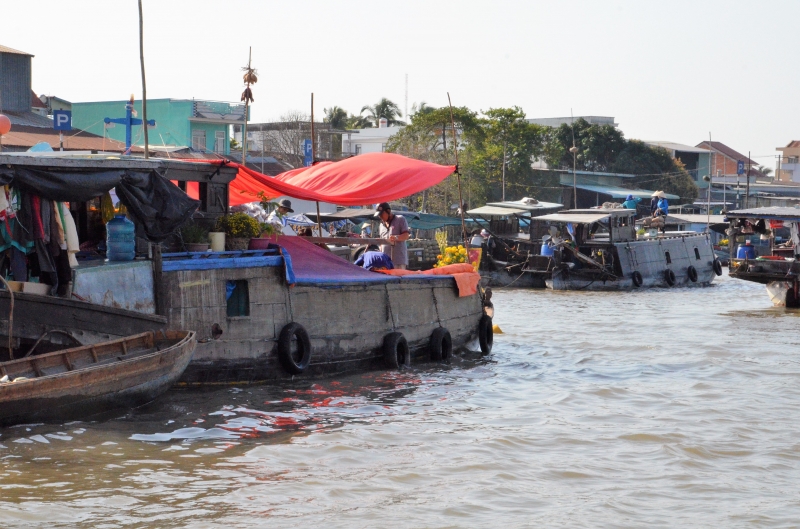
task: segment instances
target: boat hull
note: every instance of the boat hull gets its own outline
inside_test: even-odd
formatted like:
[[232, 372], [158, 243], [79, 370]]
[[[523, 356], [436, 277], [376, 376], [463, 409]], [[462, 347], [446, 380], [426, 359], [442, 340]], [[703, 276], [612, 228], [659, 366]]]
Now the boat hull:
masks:
[[[585, 267], [577, 270], [565, 267], [553, 269], [545, 281], [547, 288], [555, 290], [590, 290], [605, 291], [628, 290], [651, 287], [673, 287], [708, 286], [716, 276], [714, 269], [715, 256], [709, 238], [703, 234], [687, 236], [669, 237], [648, 240], [614, 243], [619, 262], [613, 273], [605, 273], [599, 270]], [[641, 284], [637, 285], [633, 279], [636, 272], [641, 276]], [[696, 273], [696, 281], [692, 281], [689, 271], [691, 266]], [[673, 275], [668, 275], [667, 270], [671, 270]]]
[[[0, 384], [0, 426], [40, 421], [77, 419], [114, 409], [140, 406], [151, 401], [169, 389], [179, 378], [188, 365], [196, 346], [196, 338], [193, 332], [167, 333], [167, 337], [184, 337], [172, 340], [172, 344], [164, 349], [108, 363], [101, 363], [56, 374], [32, 378], [21, 382]], [[32, 357], [34, 361], [44, 365], [46, 357]], [[10, 366], [3, 368], [4, 372], [10, 370]], [[8, 361], [0, 367], [13, 363]]]

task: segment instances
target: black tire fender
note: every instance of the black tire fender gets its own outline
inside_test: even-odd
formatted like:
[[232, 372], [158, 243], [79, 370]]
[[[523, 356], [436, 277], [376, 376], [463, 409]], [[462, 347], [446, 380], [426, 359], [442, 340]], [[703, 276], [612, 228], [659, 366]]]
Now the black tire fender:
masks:
[[676, 277], [674, 273], [671, 269], [667, 268], [669, 269], [665, 269], [664, 276], [666, 283], [670, 286], [674, 286], [676, 282]]
[[690, 265], [687, 269], [687, 275], [691, 282], [697, 282], [698, 278], [698, 273], [695, 267]]
[[452, 338], [447, 328], [439, 327], [434, 330], [430, 338], [430, 345], [429, 345], [431, 360], [438, 361], [447, 360], [452, 353]]
[[407, 341], [401, 332], [393, 332], [385, 335], [383, 346], [383, 358], [388, 368], [398, 369], [402, 366], [410, 366], [410, 353]]
[[638, 271], [634, 271], [631, 276], [632, 278], [633, 285], [638, 288], [642, 286], [643, 282], [643, 278], [640, 272]]
[[[311, 357], [311, 344], [309, 335], [302, 325], [298, 323], [292, 322], [283, 327], [279, 335], [278, 342], [278, 350], [280, 362], [287, 371], [292, 374], [300, 374], [307, 368], [310, 363]], [[293, 342], [296, 342], [297, 347], [293, 349]]]
[[717, 276], [721, 276], [722, 274], [722, 265], [718, 258], [713, 260], [712, 267], [714, 272]]
[[493, 346], [493, 327], [492, 318], [484, 314], [479, 321], [478, 332], [479, 341], [481, 352], [486, 355], [490, 354]]

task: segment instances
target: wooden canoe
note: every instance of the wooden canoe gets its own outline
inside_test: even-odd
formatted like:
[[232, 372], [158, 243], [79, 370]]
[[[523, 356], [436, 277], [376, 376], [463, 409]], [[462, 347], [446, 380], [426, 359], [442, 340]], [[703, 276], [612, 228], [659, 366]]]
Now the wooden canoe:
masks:
[[134, 407], [147, 403], [166, 391], [181, 375], [189, 363], [196, 345], [195, 333], [188, 331], [151, 331], [119, 339], [0, 363], [0, 381], [6, 377], [10, 381], [0, 383], [0, 426], [38, 421], [76, 419], [116, 408]]

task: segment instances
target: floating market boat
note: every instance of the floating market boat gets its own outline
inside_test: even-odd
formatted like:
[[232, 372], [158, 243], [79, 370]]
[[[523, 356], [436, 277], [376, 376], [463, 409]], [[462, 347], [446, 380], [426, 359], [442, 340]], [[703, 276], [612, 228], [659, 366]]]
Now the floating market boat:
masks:
[[727, 217], [731, 225], [728, 230], [730, 254], [729, 275], [733, 278], [764, 284], [771, 300], [775, 306], [795, 308], [800, 307], [800, 266], [797, 261], [800, 257], [800, 208], [780, 207], [763, 207], [728, 212]]
[[710, 238], [706, 233], [680, 232], [652, 233], [641, 238], [637, 238], [634, 210], [620, 208], [571, 210], [537, 217], [532, 221], [550, 225], [550, 234], [545, 236], [540, 255], [530, 255], [521, 271], [543, 280], [547, 288], [558, 290], [620, 290], [657, 286], [662, 287], [708, 285], [723, 271], [721, 265], [714, 255]]
[[[11, 310], [11, 295], [0, 297], [0, 348], [10, 332], [14, 339], [9, 354], [18, 355], [38, 339], [50, 350], [72, 339], [86, 345], [142, 326], [168, 330], [188, 329], [196, 332], [198, 344], [192, 360], [180, 380], [189, 384], [260, 381], [303, 376], [329, 375], [357, 369], [404, 366], [421, 359], [440, 360], [459, 348], [469, 347], [489, 353], [492, 341], [492, 320], [485, 313], [482, 291], [463, 287], [470, 282], [458, 276], [424, 275], [396, 277], [365, 271], [299, 237], [282, 236], [250, 251], [161, 254], [159, 246], [151, 246], [152, 257], [120, 262], [98, 260], [83, 262], [71, 270], [73, 299], [20, 295], [27, 308]], [[300, 170], [291, 171], [288, 179], [265, 177], [236, 165], [136, 160], [116, 160], [107, 165], [101, 160], [39, 160], [0, 156], [0, 182], [32, 190], [51, 200], [85, 201], [114, 186], [137, 225], [152, 240], [161, 240], [198, 207], [206, 218], [226, 213], [229, 197], [257, 189], [315, 200], [323, 198], [291, 183], [303, 178]], [[313, 179], [327, 185], [338, 178], [348, 190], [347, 197], [326, 195], [326, 200], [347, 205], [391, 199], [391, 194], [364, 195], [357, 190], [381, 188], [382, 193], [413, 193], [424, 185], [433, 185], [453, 171], [453, 166], [440, 166], [379, 153], [307, 168]], [[165, 193], [183, 192], [162, 177], [168, 171], [170, 179], [199, 182], [199, 200], [190, 208], [175, 208], [186, 196], [169, 201], [162, 197], [147, 198], [146, 191], [158, 187]], [[71, 193], [79, 181], [92, 184], [79, 197]], [[79, 207], [74, 213], [80, 226], [83, 218]], [[403, 185], [396, 185], [398, 172], [404, 174]]]
[[179, 378], [190, 361], [196, 345], [195, 333], [184, 331], [152, 331], [121, 339], [32, 356], [0, 363], [0, 426], [54, 419], [61, 420], [81, 418], [113, 409], [139, 406], [151, 401], [169, 389]]

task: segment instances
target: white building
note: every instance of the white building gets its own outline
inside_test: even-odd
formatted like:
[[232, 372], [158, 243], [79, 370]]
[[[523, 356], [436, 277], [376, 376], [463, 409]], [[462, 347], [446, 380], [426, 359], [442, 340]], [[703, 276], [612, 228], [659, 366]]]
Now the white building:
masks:
[[342, 135], [342, 153], [344, 156], [348, 155], [355, 155], [374, 152], [385, 152], [389, 138], [404, 128], [403, 126], [396, 126], [390, 127], [386, 125], [386, 120], [382, 117], [378, 128], [369, 128], [353, 130], [349, 130]]

